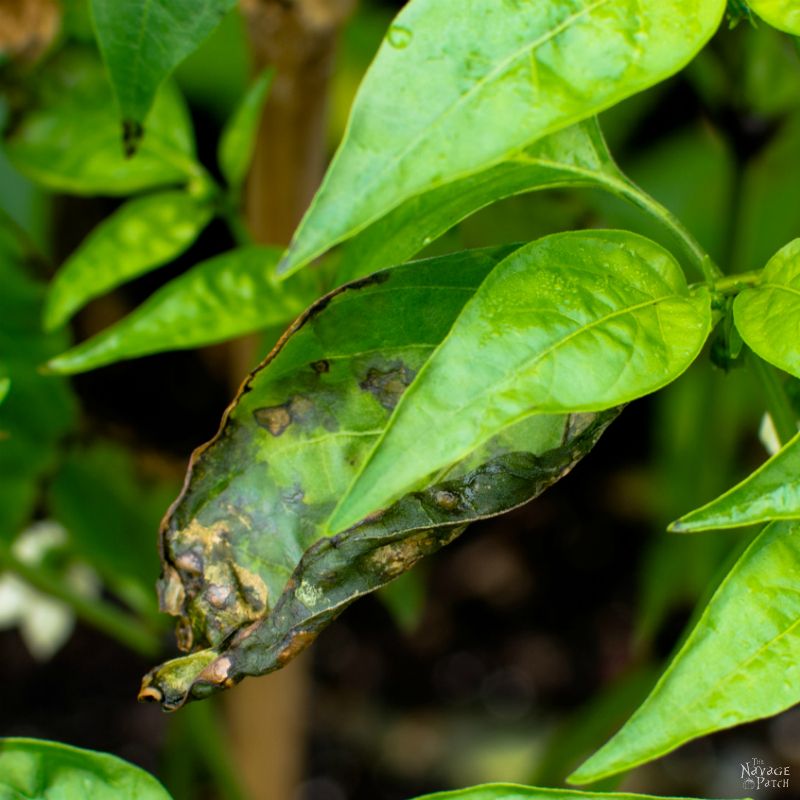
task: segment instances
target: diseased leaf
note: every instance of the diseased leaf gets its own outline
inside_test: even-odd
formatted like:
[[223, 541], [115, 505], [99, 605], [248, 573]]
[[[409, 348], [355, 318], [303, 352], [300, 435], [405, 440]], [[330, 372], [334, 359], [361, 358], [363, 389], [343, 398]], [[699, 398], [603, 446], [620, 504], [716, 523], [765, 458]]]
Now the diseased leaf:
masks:
[[358, 92], [346, 135], [322, 185], [287, 254], [283, 269], [290, 273], [417, 195], [496, 166], [541, 138], [600, 111], [678, 71], [700, 50], [717, 28], [726, 5], [725, 0], [543, 0], [533, 3], [522, 0], [497, 5], [496, 0], [413, 0], [399, 13]]
[[744, 553], [713, 596], [698, 623], [646, 701], [612, 739], [568, 778], [571, 784], [590, 783], [658, 758], [699, 736], [778, 713], [800, 701], [800, 592], [796, 578], [800, 565], [800, 523], [780, 522], [769, 525]]
[[218, 162], [224, 178], [232, 189], [237, 190], [242, 186], [255, 149], [257, 135], [263, 106], [266, 100], [275, 72], [267, 68], [252, 84], [224, 128], [219, 141]]
[[60, 800], [85, 800], [90, 797], [94, 800], [171, 800], [170, 795], [153, 776], [115, 756], [43, 740], [16, 738], [0, 739], [0, 796], [10, 798], [25, 798], [31, 800], [48, 800], [52, 798]]
[[343, 534], [327, 538], [328, 517], [386, 424], [403, 392], [446, 335], [462, 308], [512, 246], [457, 254], [398, 267], [344, 287], [319, 301], [294, 324], [277, 348], [247, 382], [225, 416], [219, 435], [193, 456], [185, 489], [161, 528], [163, 572], [158, 591], [163, 609], [181, 618], [177, 632], [182, 649], [208, 648], [159, 667], [145, 678], [141, 697], [160, 701], [168, 710], [253, 675], [278, 669], [313, 640], [319, 631], [357, 597], [379, 588], [458, 535], [473, 520], [497, 514], [530, 500], [567, 471], [590, 447], [617, 412], [571, 416], [541, 415], [522, 421], [477, 449], [430, 485]]
[[800, 328], [800, 239], [796, 239], [778, 252], [766, 265], [758, 285], [741, 292], [734, 301], [734, 318], [736, 326], [746, 344], [760, 357], [795, 376], [800, 378], [800, 348], [798, 344], [798, 332]]
[[159, 87], [177, 65], [200, 45], [236, 4], [236, 0], [127, 0], [123, 3], [113, 0], [91, 0], [92, 16], [99, 46], [108, 70], [123, 121], [126, 148], [132, 154], [142, 133], [144, 123]]
[[778, 29], [794, 35], [800, 36], [800, 7], [795, 0], [747, 0], [748, 4], [757, 15], [774, 27]]
[[102, 65], [92, 52], [80, 49], [72, 49], [63, 53], [37, 76], [37, 96], [29, 99], [20, 111], [15, 124], [6, 132], [5, 149], [10, 161], [20, 172], [51, 190], [81, 195], [125, 195], [148, 188], [184, 183], [202, 175], [202, 168], [195, 162], [193, 132], [185, 104], [173, 84], [166, 83], [157, 97], [150, 119], [148, 139], [135, 158], [125, 158], [119, 144], [119, 123], [114, 110], [111, 94]]
[[619, 405], [654, 391], [678, 377], [698, 355], [711, 328], [710, 299], [705, 291], [690, 293], [680, 267], [666, 250], [646, 239], [623, 231], [586, 231], [551, 235], [521, 248], [496, 267], [468, 303], [434, 356], [425, 364], [330, 519], [330, 533], [341, 531], [420, 486], [499, 432], [531, 414], [597, 411]]
[[[510, 784], [489, 784], [462, 789], [438, 793], [417, 798], [416, 800], [660, 800], [654, 796], [628, 793], [590, 792], [575, 790], [556, 789], [529, 787]], [[663, 798], [663, 800], [679, 800], [676, 798]]]
[[700, 508], [685, 515], [671, 525], [670, 530], [677, 532], [688, 532], [739, 527], [776, 520], [800, 519], [800, 433], [775, 455], [743, 481], [718, 498]]
[[128, 281], [168, 262], [189, 247], [209, 221], [213, 212], [211, 205], [195, 198], [185, 191], [172, 191], [145, 196], [129, 201], [101, 223], [66, 261], [49, 286], [44, 315], [45, 328], [50, 331], [60, 326], [89, 301]]
[[50, 360], [47, 365], [49, 371], [66, 374], [82, 372], [122, 360], [164, 351], [191, 348], [214, 343], [275, 325], [286, 325], [318, 294], [311, 275], [299, 281], [280, 282], [273, 276], [280, 251], [271, 247], [249, 246], [233, 250], [201, 263], [161, 288], [125, 318], [86, 341]]

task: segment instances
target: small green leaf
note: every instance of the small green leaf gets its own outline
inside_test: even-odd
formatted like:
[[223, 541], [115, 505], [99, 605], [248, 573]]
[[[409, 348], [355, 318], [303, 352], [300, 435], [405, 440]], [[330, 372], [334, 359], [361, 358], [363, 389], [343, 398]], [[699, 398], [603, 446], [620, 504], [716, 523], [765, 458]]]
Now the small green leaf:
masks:
[[800, 8], [796, 0], [748, 0], [748, 4], [756, 14], [775, 28], [800, 37]]
[[115, 113], [110, 89], [101, 63], [91, 51], [75, 48], [62, 52], [37, 75], [37, 95], [27, 99], [21, 109], [18, 122], [6, 133], [5, 148], [10, 161], [20, 172], [51, 190], [81, 195], [125, 195], [153, 187], [185, 183], [202, 175], [203, 171], [194, 159], [194, 137], [188, 112], [180, 95], [172, 83], [167, 83], [158, 94], [149, 122], [148, 139], [135, 158], [125, 158], [119, 145], [119, 122]]
[[[520, 249], [496, 267], [464, 309], [445, 340], [415, 380], [330, 520], [330, 532], [342, 531], [373, 512], [387, 506], [510, 425], [533, 414], [586, 412], [611, 408], [657, 390], [679, 376], [696, 357], [710, 332], [710, 298], [705, 291], [690, 293], [678, 264], [665, 249], [637, 235], [618, 231], [586, 231], [552, 235]], [[425, 440], [425, 449], [415, 446]]]
[[197, 200], [186, 191], [173, 191], [132, 199], [101, 223], [66, 261], [50, 285], [45, 306], [44, 323], [48, 331], [60, 326], [89, 301], [128, 281], [168, 262], [189, 247], [209, 221], [213, 212], [210, 204]]
[[392, 409], [491, 270], [514, 248], [509, 246], [456, 254], [404, 265], [351, 284], [321, 299], [296, 321], [269, 357], [249, 378], [225, 416], [219, 436], [194, 453], [185, 487], [161, 530], [162, 577], [158, 588], [163, 610], [179, 617], [179, 645], [185, 650], [209, 647], [158, 667], [145, 678], [141, 696], [171, 709], [229, 686], [248, 675], [259, 675], [281, 668], [355, 599], [383, 586], [459, 535], [469, 522], [513, 508], [533, 498], [566, 473], [591, 447], [616, 414], [540, 415], [521, 421], [473, 452], [424, 488], [344, 534], [326, 537], [328, 517], [392, 415]]
[[411, 0], [394, 21], [358, 92], [345, 138], [287, 254], [281, 271], [292, 272], [417, 195], [496, 166], [541, 138], [611, 106], [677, 72], [699, 51], [719, 26], [726, 0], [543, 0], [537, 3], [498, 3], [494, 0]]
[[798, 434], [775, 455], [743, 481], [718, 498], [700, 508], [685, 515], [671, 525], [669, 529], [678, 533], [739, 527], [776, 520], [800, 519], [800, 434]]
[[415, 800], [678, 800], [678, 798], [658, 798], [654, 796], [628, 793], [590, 792], [577, 790], [528, 787], [510, 784], [487, 784], [453, 791], [442, 792], [417, 798]]
[[0, 739], [0, 796], [9, 798], [76, 800], [170, 800], [170, 795], [153, 776], [115, 756], [42, 740], [18, 738]]
[[273, 69], [266, 69], [252, 84], [224, 128], [219, 141], [218, 162], [223, 175], [231, 189], [237, 190], [242, 186], [255, 149], [256, 141], [261, 115], [274, 75]]
[[796, 377], [800, 377], [800, 348], [798, 344], [798, 331], [800, 327], [800, 239], [795, 239], [772, 257], [765, 267], [759, 285], [740, 292], [734, 303], [734, 318], [736, 326], [746, 344], [762, 358]]
[[712, 732], [779, 713], [800, 701], [800, 593], [796, 579], [800, 566], [800, 524], [783, 522], [770, 524], [748, 548], [718, 588], [696, 626], [648, 698], [614, 737], [568, 778], [572, 784], [590, 783], [619, 773], [665, 755], [686, 742]]
[[127, 0], [123, 3], [113, 0], [91, 0], [92, 15], [99, 46], [108, 70], [126, 131], [126, 146], [131, 154], [135, 148], [158, 89], [178, 64], [198, 47], [236, 4], [236, 0]]
[[9, 392], [11, 383], [9, 378], [5, 377], [0, 377], [0, 403], [4, 400], [8, 393]]
[[280, 253], [275, 248], [252, 246], [234, 250], [199, 264], [157, 291], [124, 319], [88, 340], [48, 362], [48, 370], [65, 374], [82, 372], [122, 360], [164, 351], [191, 348], [218, 342], [275, 325], [286, 325], [317, 294], [312, 280], [293, 281], [287, 284], [276, 280], [273, 273]]

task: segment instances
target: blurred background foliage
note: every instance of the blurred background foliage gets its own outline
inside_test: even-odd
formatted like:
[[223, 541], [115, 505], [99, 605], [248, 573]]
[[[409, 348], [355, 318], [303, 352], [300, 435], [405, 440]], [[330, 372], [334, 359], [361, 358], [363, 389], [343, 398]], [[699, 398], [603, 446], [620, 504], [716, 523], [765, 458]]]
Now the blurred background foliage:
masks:
[[[116, 753], [158, 774], [176, 798], [243, 798], [217, 707], [198, 703], [170, 717], [134, 702], [139, 677], [157, 657], [173, 652], [170, 621], [157, 612], [153, 587], [158, 571], [156, 533], [160, 517], [176, 494], [190, 449], [211, 436], [232, 389], [228, 352], [213, 342], [231, 335], [222, 323], [199, 346], [121, 362], [68, 379], [42, 373], [41, 364], [113, 323], [189, 269], [246, 241], [237, 208], [208, 187], [222, 178], [214, 155], [220, 134], [248, 88], [254, 71], [240, 13], [232, 13], [161, 94], [142, 151], [132, 162], [120, 157], [116, 115], [81, 0], [66, 0], [50, 25], [49, 46], [20, 59], [7, 42], [2, 66], [4, 145], [0, 161], [0, 363], [11, 387], [0, 407], [0, 734], [49, 738]], [[745, 371], [724, 362], [724, 342], [717, 342], [719, 370], [693, 369], [668, 389], [629, 408], [575, 473], [528, 507], [473, 527], [469, 534], [376, 597], [360, 601], [323, 635], [312, 651], [311, 701], [305, 711], [304, 777], [289, 800], [394, 800], [452, 786], [500, 780], [556, 785], [616, 728], [647, 692], [697, 607], [753, 533], [748, 531], [682, 537], [664, 533], [666, 523], [720, 493], [763, 461], [768, 435], [759, 437], [764, 401]], [[721, 33], [684, 73], [604, 114], [601, 121], [613, 153], [630, 176], [680, 217], [726, 271], [753, 270], [800, 231], [800, 208], [792, 199], [800, 179], [800, 58], [792, 38], [746, 22]], [[41, 326], [46, 284], [88, 234], [131, 194], [177, 184], [202, 202], [213, 195], [214, 219], [166, 262], [88, 302], [69, 325]], [[800, 767], [800, 712], [790, 713], [697, 742], [623, 780], [623, 788], [663, 794], [723, 795], [740, 791], [738, 763], [756, 757]], [[640, 212], [596, 191], [570, 190], [516, 196], [477, 213], [430, 246], [426, 254], [531, 239], [556, 231], [586, 227], [625, 227], [672, 245]], [[331, 152], [341, 137], [356, 88], [400, 2], [361, 1], [340, 36], [330, 90], [327, 145]], [[308, 286], [297, 286], [247, 329], [263, 329], [249, 361], [267, 350], [296, 312], [331, 282], [324, 266]]]

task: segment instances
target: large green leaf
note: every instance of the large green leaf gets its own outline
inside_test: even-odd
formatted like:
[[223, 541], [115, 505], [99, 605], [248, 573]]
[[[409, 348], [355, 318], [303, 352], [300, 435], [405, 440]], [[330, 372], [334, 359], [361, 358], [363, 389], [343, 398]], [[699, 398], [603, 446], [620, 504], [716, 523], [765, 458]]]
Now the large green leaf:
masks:
[[267, 69], [252, 84], [222, 131], [218, 149], [218, 162], [222, 173], [229, 186], [237, 191], [243, 183], [255, 149], [262, 109], [268, 95], [274, 74], [273, 70]]
[[394, 406], [488, 274], [514, 248], [502, 247], [411, 263], [351, 284], [322, 299], [297, 321], [263, 365], [254, 372], [227, 413], [218, 437], [194, 453], [184, 491], [161, 528], [163, 572], [159, 587], [162, 609], [180, 617], [179, 642], [184, 649], [211, 647], [157, 668], [145, 679], [142, 695], [171, 708], [249, 676], [281, 668], [354, 599], [382, 586], [458, 535], [470, 521], [502, 512], [529, 500], [564, 474], [588, 450], [616, 412], [571, 416], [539, 415], [520, 422], [470, 454], [446, 475], [344, 534], [326, 537], [329, 515], [391, 417]]
[[119, 124], [113, 106], [113, 99], [102, 65], [93, 53], [74, 49], [63, 53], [37, 76], [37, 93], [20, 110], [18, 118], [6, 135], [5, 148], [10, 161], [21, 172], [49, 189], [82, 195], [102, 194], [122, 195], [157, 186], [185, 183], [202, 175], [202, 168], [195, 162], [193, 132], [187, 110], [175, 87], [168, 82], [158, 95], [150, 119], [148, 139], [135, 158], [125, 158], [119, 143]]
[[532, 414], [595, 411], [616, 406], [661, 388], [682, 373], [699, 353], [711, 327], [710, 302], [706, 291], [690, 293], [680, 267], [666, 250], [645, 238], [622, 231], [572, 232], [545, 237], [517, 251], [496, 267], [464, 309], [445, 340], [414, 381], [330, 520], [331, 532], [341, 531], [414, 489], [505, 428]]
[[[416, 800], [659, 800], [653, 796], [627, 793], [591, 792], [579, 790], [539, 788], [508, 784], [488, 784], [463, 789], [438, 793], [417, 798]], [[678, 800], [675, 798], [663, 798], [663, 800]]]
[[736, 326], [743, 339], [752, 350], [765, 360], [800, 378], [800, 347], [797, 342], [800, 329], [800, 239], [796, 239], [778, 252], [766, 265], [758, 285], [740, 292], [734, 303], [734, 317]]
[[800, 683], [797, 679], [800, 661], [800, 591], [796, 578], [800, 565], [800, 523], [779, 522], [769, 525], [744, 553], [713, 596], [698, 623], [646, 701], [610, 741], [570, 776], [570, 783], [589, 783], [624, 771], [662, 756], [694, 738], [748, 721], [774, 715], [800, 701]]
[[724, 0], [547, 0], [496, 4], [496, 0], [413, 0], [399, 13], [363, 82], [352, 111], [347, 133], [324, 182], [287, 253], [284, 270], [294, 270], [383, 216], [412, 197], [495, 166], [541, 138], [600, 111], [680, 70], [697, 52], [717, 29], [726, 4]]
[[275, 325], [286, 326], [317, 294], [311, 277], [282, 283], [273, 276], [280, 251], [270, 247], [248, 246], [231, 251], [201, 263], [161, 288], [125, 318], [86, 341], [49, 361], [48, 368], [57, 373], [77, 373], [122, 360], [164, 351], [191, 348], [214, 343]]
[[746, 479], [721, 496], [700, 508], [685, 515], [671, 525], [670, 529], [676, 532], [688, 532], [739, 527], [776, 520], [800, 519], [800, 433], [777, 453]]
[[125, 0], [124, 4], [115, 0], [91, 0], [92, 15], [99, 45], [108, 70], [123, 121], [126, 145], [131, 153], [136, 144], [159, 87], [177, 65], [200, 45], [236, 4], [236, 0]]
[[112, 755], [81, 749], [58, 743], [34, 739], [9, 738], [0, 740], [0, 796], [6, 800], [21, 798], [28, 800], [136, 800], [171, 800], [170, 795], [156, 779], [144, 771]]
[[795, 0], [748, 0], [749, 6], [764, 20], [777, 29], [796, 35], [800, 35], [800, 8]]
[[100, 224], [62, 266], [49, 287], [44, 315], [45, 329], [52, 330], [64, 323], [90, 300], [175, 258], [193, 242], [211, 218], [213, 211], [210, 203], [197, 199], [185, 191], [171, 191], [132, 199]]

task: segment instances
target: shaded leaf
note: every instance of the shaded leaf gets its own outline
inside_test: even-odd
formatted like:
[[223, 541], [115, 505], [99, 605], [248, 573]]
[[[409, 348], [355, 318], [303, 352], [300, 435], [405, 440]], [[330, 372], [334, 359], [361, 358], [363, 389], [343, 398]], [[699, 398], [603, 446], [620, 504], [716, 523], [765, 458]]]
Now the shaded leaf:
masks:
[[688, 532], [739, 527], [776, 520], [800, 519], [800, 434], [798, 434], [775, 455], [743, 481], [718, 498], [700, 508], [685, 515], [671, 525], [670, 530], [677, 532]]
[[98, 59], [89, 51], [74, 49], [63, 53], [37, 76], [37, 92], [20, 111], [16, 122], [6, 134], [5, 147], [10, 161], [24, 175], [52, 190], [82, 195], [124, 195], [152, 187], [183, 183], [202, 176], [202, 168], [195, 162], [193, 133], [187, 110], [175, 87], [168, 82], [158, 95], [150, 118], [148, 139], [134, 159], [125, 158], [119, 144], [119, 124], [104, 71]]
[[213, 209], [209, 203], [198, 200], [184, 190], [149, 195], [129, 201], [101, 223], [66, 261], [49, 286], [44, 315], [45, 329], [52, 330], [60, 326], [89, 301], [128, 281], [168, 262], [189, 247], [212, 217]]
[[91, 0], [92, 16], [99, 46], [109, 73], [126, 133], [126, 148], [132, 152], [141, 136], [142, 129], [159, 87], [178, 64], [200, 45], [236, 4], [236, 0], [128, 0], [121, 4], [115, 0]]
[[694, 738], [752, 720], [774, 715], [800, 701], [798, 674], [800, 659], [800, 592], [795, 578], [800, 567], [800, 524], [783, 522], [771, 524], [748, 548], [718, 588], [699, 621], [648, 698], [614, 737], [569, 777], [572, 784], [589, 783], [619, 773], [662, 756]]
[[86, 341], [47, 362], [49, 371], [66, 374], [82, 372], [122, 360], [164, 351], [191, 348], [218, 342], [275, 325], [287, 325], [318, 293], [311, 275], [287, 282], [279, 282], [273, 275], [280, 251], [271, 247], [249, 246], [230, 251], [201, 263], [161, 288], [125, 318]]
[[544, 136], [590, 116], [668, 77], [683, 67], [716, 31], [726, 4], [724, 0], [551, 0], [497, 4], [495, 0], [413, 0], [398, 14], [362, 84], [353, 107], [347, 133], [321, 187], [288, 252], [283, 267], [287, 272], [298, 268], [413, 197], [498, 164]]
[[10, 379], [6, 377], [0, 377], [0, 403], [4, 400], [8, 393], [10, 388]]
[[[488, 784], [452, 791], [442, 792], [417, 798], [416, 800], [659, 800], [653, 796], [627, 793], [591, 792], [576, 790], [554, 789], [530, 787], [508, 784]], [[663, 798], [663, 800], [677, 800], [677, 798]]]
[[711, 326], [710, 303], [707, 292], [689, 293], [682, 271], [669, 252], [647, 239], [622, 231], [585, 231], [551, 235], [519, 249], [494, 269], [466, 306], [439, 349], [416, 378], [332, 516], [330, 532], [341, 531], [421, 485], [438, 470], [446, 468], [508, 426], [533, 414], [597, 411], [619, 405], [663, 387], [683, 372], [700, 352]]
[[734, 318], [736, 326], [746, 344], [760, 357], [795, 376], [800, 378], [800, 351], [797, 340], [797, 333], [800, 328], [800, 239], [796, 239], [778, 252], [766, 265], [758, 285], [741, 291], [734, 302]]
[[235, 111], [224, 127], [219, 141], [218, 162], [224, 178], [232, 189], [237, 190], [242, 186], [254, 152], [261, 115], [275, 72], [268, 68], [253, 82]]
[[60, 800], [84, 800], [90, 796], [93, 800], [171, 800], [170, 795], [153, 776], [121, 759], [111, 755], [42, 740], [17, 738], [0, 739], [0, 793], [3, 797], [26, 798], [37, 800], [56, 797]]
[[800, 8], [795, 0], [747, 0], [748, 4], [757, 15], [774, 27], [788, 33], [800, 36]]
[[430, 259], [389, 270], [343, 288], [322, 299], [294, 324], [279, 346], [245, 384], [225, 417], [218, 437], [194, 453], [185, 489], [161, 528], [163, 572], [159, 587], [162, 609], [181, 617], [178, 632], [182, 649], [210, 647], [157, 668], [145, 680], [141, 697], [158, 700], [169, 709], [250, 676], [282, 667], [354, 599], [385, 584], [458, 535], [469, 522], [523, 504], [564, 474], [591, 446], [616, 412], [573, 416], [541, 415], [524, 421], [486, 443], [421, 492], [409, 495], [391, 508], [339, 536], [325, 537], [329, 515], [391, 416], [392, 408], [490, 271], [514, 248], [504, 247]]

